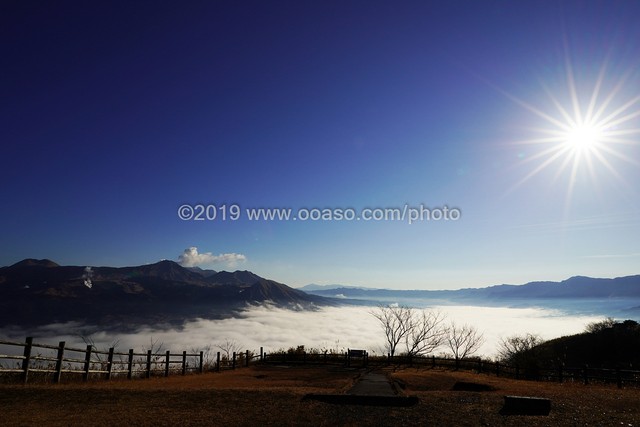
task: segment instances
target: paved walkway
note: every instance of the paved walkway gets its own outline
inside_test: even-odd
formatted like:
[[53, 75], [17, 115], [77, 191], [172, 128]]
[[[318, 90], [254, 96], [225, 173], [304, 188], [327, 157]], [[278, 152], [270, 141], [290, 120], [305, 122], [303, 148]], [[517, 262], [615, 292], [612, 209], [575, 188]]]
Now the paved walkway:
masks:
[[369, 372], [362, 376], [347, 393], [348, 395], [367, 396], [382, 396], [389, 397], [396, 396], [396, 393], [387, 376], [381, 373]]
[[305, 399], [312, 399], [332, 404], [353, 405], [396, 406], [403, 407], [412, 406], [418, 403], [418, 398], [415, 396], [398, 396], [389, 379], [386, 375], [376, 372], [368, 372], [361, 377], [346, 394], [329, 395], [311, 394], [305, 396]]

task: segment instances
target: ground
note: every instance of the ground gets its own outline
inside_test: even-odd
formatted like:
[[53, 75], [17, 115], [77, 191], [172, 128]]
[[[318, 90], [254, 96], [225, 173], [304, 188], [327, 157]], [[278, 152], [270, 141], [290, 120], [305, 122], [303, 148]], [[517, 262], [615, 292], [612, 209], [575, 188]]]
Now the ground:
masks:
[[[419, 403], [411, 407], [394, 407], [355, 405], [337, 405], [303, 398], [308, 394], [342, 394], [351, 388], [363, 371], [324, 366], [308, 367], [256, 365], [252, 367], [218, 373], [133, 380], [92, 381], [88, 383], [0, 385], [1, 424], [7, 426], [42, 425], [52, 426], [97, 425], [182, 425], [339, 426], [395, 426], [399, 425], [470, 426], [640, 426], [640, 388], [618, 389], [614, 386], [546, 383], [505, 379], [485, 374], [421, 368], [381, 369], [392, 379], [400, 394], [419, 396]], [[499, 415], [506, 395], [520, 395], [550, 398], [553, 404], [549, 416], [527, 416]], [[490, 391], [451, 391], [456, 382], [469, 382], [489, 386]]]

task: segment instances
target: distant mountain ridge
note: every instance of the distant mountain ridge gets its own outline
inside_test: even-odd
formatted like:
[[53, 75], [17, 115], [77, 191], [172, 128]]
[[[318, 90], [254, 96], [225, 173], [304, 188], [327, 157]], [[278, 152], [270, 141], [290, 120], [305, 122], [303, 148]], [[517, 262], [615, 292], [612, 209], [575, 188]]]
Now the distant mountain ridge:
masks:
[[502, 284], [481, 288], [468, 288], [456, 290], [402, 290], [344, 287], [328, 289], [307, 290], [311, 293], [324, 296], [339, 296], [356, 299], [402, 297], [406, 298], [463, 299], [513, 299], [534, 298], [538, 299], [557, 298], [618, 298], [627, 297], [640, 298], [640, 274], [609, 279], [603, 278], [593, 278], [582, 276], [575, 276], [560, 282], [544, 281], [531, 282], [521, 285]]
[[352, 285], [337, 285], [339, 284], [328, 285], [312, 284], [308, 284], [299, 288], [297, 288], [306, 292], [310, 292], [322, 290], [327, 290], [341, 288], [347, 288], [368, 289], [364, 287]]
[[333, 305], [332, 299], [305, 293], [277, 282], [263, 278], [249, 271], [220, 272], [184, 268], [175, 262], [166, 260], [152, 264], [128, 267], [103, 267], [61, 266], [50, 260], [27, 259], [0, 269], [0, 326], [11, 325], [40, 325], [70, 321], [130, 324], [161, 322], [180, 323], [187, 319], [219, 317], [250, 305], [269, 303], [281, 307], [299, 309], [310, 309], [322, 305]]

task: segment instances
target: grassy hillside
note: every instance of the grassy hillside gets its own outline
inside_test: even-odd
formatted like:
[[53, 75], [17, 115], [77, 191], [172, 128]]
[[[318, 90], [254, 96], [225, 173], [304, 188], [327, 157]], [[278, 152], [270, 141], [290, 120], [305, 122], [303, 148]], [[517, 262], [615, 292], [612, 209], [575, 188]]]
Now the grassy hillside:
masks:
[[[410, 407], [388, 407], [353, 405], [338, 405], [303, 399], [307, 393], [344, 393], [362, 372], [333, 367], [296, 367], [256, 365], [246, 369], [182, 377], [154, 378], [149, 380], [100, 382], [54, 385], [0, 385], [0, 406], [2, 410], [2, 424], [6, 426], [29, 425], [63, 426], [90, 425], [96, 426], [127, 425], [192, 425], [338, 426], [416, 426], [420, 425], [455, 426], [495, 425], [512, 426], [639, 425], [640, 421], [640, 390], [569, 383], [561, 384], [511, 380], [488, 375], [434, 369], [408, 369], [384, 372], [394, 380], [400, 393], [418, 396], [420, 404]], [[552, 399], [551, 413], [547, 416], [510, 416], [500, 415], [505, 395], [526, 395]], [[452, 391], [457, 382], [485, 384], [488, 391]]]
[[551, 367], [561, 363], [570, 367], [578, 367], [586, 365], [593, 368], [614, 368], [619, 367], [629, 369], [640, 369], [640, 325], [631, 319], [623, 322], [611, 323], [604, 322], [593, 326], [591, 330], [575, 335], [562, 337], [545, 342], [531, 350], [532, 356], [539, 360], [542, 367]]

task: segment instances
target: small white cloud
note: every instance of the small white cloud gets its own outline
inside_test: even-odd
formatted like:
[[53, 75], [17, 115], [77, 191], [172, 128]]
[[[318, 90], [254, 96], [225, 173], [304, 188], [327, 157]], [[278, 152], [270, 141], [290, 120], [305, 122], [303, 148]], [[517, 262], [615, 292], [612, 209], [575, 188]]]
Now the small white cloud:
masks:
[[210, 252], [204, 253], [199, 253], [197, 247], [188, 247], [178, 258], [178, 263], [184, 267], [206, 266], [216, 264], [224, 264], [227, 266], [232, 267], [241, 262], [246, 261], [246, 256], [242, 254], [232, 253], [226, 253], [215, 255]]

